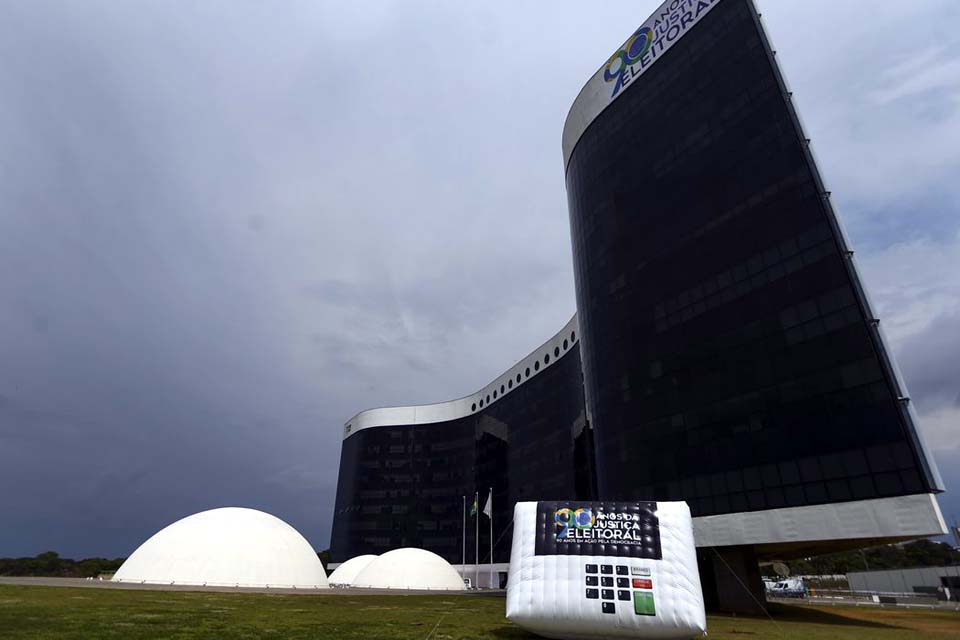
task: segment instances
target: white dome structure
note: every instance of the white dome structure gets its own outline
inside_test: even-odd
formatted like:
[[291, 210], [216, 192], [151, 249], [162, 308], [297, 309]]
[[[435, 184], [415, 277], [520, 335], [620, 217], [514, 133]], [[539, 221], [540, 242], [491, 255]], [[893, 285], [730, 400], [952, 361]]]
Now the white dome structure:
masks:
[[338, 566], [328, 577], [328, 582], [332, 585], [352, 585], [357, 575], [372, 561], [379, 556], [370, 554], [368, 555], [362, 555], [351, 558]]
[[465, 586], [461, 577], [454, 567], [437, 554], [418, 548], [401, 548], [383, 554], [371, 561], [354, 579], [350, 586], [358, 587], [392, 589], [457, 590], [464, 590]]
[[294, 588], [327, 588], [328, 583], [324, 569], [317, 555], [306, 539], [287, 523], [269, 514], [252, 509], [228, 507], [201, 512], [182, 519], [164, 528], [146, 541], [126, 560], [113, 577], [115, 582], [126, 582], [203, 586], [277, 587]]

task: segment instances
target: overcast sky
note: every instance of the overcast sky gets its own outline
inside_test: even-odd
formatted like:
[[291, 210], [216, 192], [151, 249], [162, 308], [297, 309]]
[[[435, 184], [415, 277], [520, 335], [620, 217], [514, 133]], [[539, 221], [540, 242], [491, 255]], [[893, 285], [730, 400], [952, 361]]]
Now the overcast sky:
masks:
[[[0, 557], [54, 550], [68, 556], [126, 555], [157, 529], [197, 510], [232, 505], [263, 509], [288, 521], [321, 550], [329, 542], [342, 423], [370, 406], [441, 401], [475, 391], [560, 328], [576, 309], [560, 140], [565, 113], [585, 80], [653, 10], [658, 2], [347, 3], [222, 1], [188, 2], [0, 0]], [[960, 3], [950, 2], [765, 1], [758, 2], [829, 185], [949, 487], [960, 487], [960, 38]], [[960, 500], [949, 492], [940, 499], [946, 517], [960, 516]]]

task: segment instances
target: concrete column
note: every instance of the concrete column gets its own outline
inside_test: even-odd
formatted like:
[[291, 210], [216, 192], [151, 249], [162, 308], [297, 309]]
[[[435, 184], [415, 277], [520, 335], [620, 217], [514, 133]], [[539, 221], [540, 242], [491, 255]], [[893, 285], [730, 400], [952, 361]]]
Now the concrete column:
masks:
[[698, 548], [698, 562], [700, 570], [701, 583], [707, 608], [711, 610], [744, 614], [763, 615], [760, 603], [765, 606], [765, 590], [754, 551], [752, 546], [727, 546], [729, 547]]

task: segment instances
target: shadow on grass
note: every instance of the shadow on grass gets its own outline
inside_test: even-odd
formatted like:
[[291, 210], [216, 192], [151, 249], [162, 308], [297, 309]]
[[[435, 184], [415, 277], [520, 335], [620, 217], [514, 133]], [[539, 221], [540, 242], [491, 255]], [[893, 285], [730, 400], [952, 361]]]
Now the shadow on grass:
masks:
[[[802, 606], [769, 603], [767, 608], [774, 620], [779, 623], [801, 623], [877, 629], [895, 630], [903, 628], [898, 626], [856, 618], [844, 616], [833, 612]], [[516, 626], [506, 626], [491, 630], [490, 634], [495, 638], [510, 639], [530, 639], [539, 637]], [[760, 621], [770, 621], [766, 616], [736, 616], [714, 612], [707, 613], [712, 618], [722, 618], [726, 620], [735, 620], [739, 618], [748, 618]], [[749, 631], [738, 631], [734, 633], [755, 634]]]
[[[817, 608], [800, 605], [787, 605], [779, 603], [767, 603], [767, 610], [776, 622], [791, 622], [843, 626], [852, 626], [881, 629], [898, 629], [902, 627], [893, 625], [847, 616]], [[748, 617], [758, 619], [769, 619], [762, 615], [738, 616], [720, 613], [708, 613], [712, 617], [718, 617], [728, 619], [739, 617]]]
[[522, 639], [541, 638], [541, 637], [526, 631], [515, 625], [511, 625], [512, 626], [499, 627], [490, 631], [490, 635], [496, 638], [511, 639]]

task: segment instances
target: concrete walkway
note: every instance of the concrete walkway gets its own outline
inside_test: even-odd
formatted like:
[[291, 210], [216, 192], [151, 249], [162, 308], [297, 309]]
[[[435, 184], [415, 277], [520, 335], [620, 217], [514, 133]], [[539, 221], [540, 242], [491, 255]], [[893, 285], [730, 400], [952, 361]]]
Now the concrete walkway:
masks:
[[120, 583], [103, 580], [79, 578], [33, 577], [8, 577], [0, 576], [0, 585], [63, 587], [166, 591], [248, 593], [264, 593], [302, 595], [338, 595], [353, 596], [376, 595], [434, 595], [457, 596], [465, 595], [496, 596], [505, 596], [505, 590], [481, 590], [461, 591], [382, 589], [339, 588], [319, 589], [269, 588], [172, 585]]

